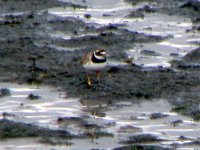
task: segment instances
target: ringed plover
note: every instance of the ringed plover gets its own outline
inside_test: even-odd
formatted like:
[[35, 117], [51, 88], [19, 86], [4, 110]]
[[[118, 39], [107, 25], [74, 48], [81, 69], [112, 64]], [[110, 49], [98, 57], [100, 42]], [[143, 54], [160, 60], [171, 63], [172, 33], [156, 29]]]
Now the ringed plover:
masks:
[[103, 49], [98, 49], [92, 52], [90, 52], [84, 56], [83, 57], [81, 61], [82, 66], [86, 69], [87, 73], [87, 82], [90, 87], [92, 84], [91, 79], [89, 73], [89, 72], [94, 71], [96, 71], [96, 76], [98, 83], [99, 81], [99, 72], [106, 67], [107, 58], [106, 57], [106, 51]]

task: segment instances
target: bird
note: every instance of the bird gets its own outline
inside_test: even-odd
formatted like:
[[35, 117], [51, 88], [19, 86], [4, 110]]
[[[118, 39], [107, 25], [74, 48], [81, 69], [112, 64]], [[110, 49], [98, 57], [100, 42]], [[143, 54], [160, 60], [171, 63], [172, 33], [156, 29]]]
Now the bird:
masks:
[[96, 73], [96, 77], [98, 82], [99, 82], [99, 78], [100, 78], [99, 72], [105, 68], [107, 63], [107, 55], [106, 50], [102, 49], [98, 49], [94, 51], [92, 51], [88, 53], [82, 57], [81, 62], [82, 65], [85, 69], [87, 73], [87, 82], [90, 87], [92, 84], [91, 77], [90, 79], [90, 74], [88, 73], [93, 72], [95, 71]]

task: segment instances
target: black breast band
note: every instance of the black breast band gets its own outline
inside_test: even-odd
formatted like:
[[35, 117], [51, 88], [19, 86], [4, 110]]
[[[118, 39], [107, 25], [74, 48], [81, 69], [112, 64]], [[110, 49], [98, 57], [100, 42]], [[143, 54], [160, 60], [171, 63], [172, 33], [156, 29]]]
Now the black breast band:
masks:
[[106, 58], [102, 59], [99, 59], [94, 56], [94, 55], [93, 53], [91, 60], [93, 61], [91, 62], [98, 63], [102, 63], [106, 62]]

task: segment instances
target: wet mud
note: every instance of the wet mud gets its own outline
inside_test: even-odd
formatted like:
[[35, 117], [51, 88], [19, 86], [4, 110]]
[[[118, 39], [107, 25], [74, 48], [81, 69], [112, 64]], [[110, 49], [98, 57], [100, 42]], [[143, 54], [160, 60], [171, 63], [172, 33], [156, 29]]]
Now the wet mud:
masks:
[[[200, 65], [199, 48], [176, 60], [171, 61], [171, 65], [169, 68], [161, 67], [144, 67], [140, 65], [135, 65], [134, 60], [128, 63], [127, 62], [128, 57], [125, 50], [132, 48], [136, 44], [160, 42], [172, 37], [170, 36], [151, 35], [135, 31], [132, 31], [122, 28], [123, 24], [111, 24], [103, 26], [97, 26], [91, 23], [84, 22], [81, 18], [75, 17], [60, 17], [51, 14], [48, 10], [50, 8], [62, 6], [73, 9], [86, 8], [84, 5], [67, 2], [62, 2], [53, 0], [49, 1], [40, 1], [36, 0], [32, 2], [21, 0], [17, 1], [11, 0], [1, 0], [0, 5], [0, 43], [0, 73], [1, 71], [0, 82], [26, 83], [38, 86], [43, 85], [52, 85], [56, 87], [62, 87], [66, 92], [67, 97], [80, 97], [80, 102], [86, 106], [96, 103], [99, 105], [104, 104], [111, 106], [116, 102], [125, 100], [137, 103], [141, 100], [149, 100], [163, 98], [167, 99], [173, 106], [173, 111], [189, 116], [196, 120], [200, 120], [200, 97], [199, 93], [200, 87]], [[152, 0], [143, 7], [135, 10], [130, 13], [126, 18], [142, 18], [149, 13], [157, 13], [187, 17], [193, 21], [193, 25], [187, 32], [199, 34], [200, 10], [200, 1], [189, 1], [182, 0], [172, 1], [161, 0], [156, 3]], [[115, 60], [118, 64], [108, 66], [105, 70], [101, 72], [100, 83], [95, 80], [95, 73], [93, 77], [93, 86], [87, 86], [85, 70], [80, 64], [81, 57], [87, 52], [99, 48], [103, 48], [108, 51], [110, 60]], [[145, 50], [140, 53], [150, 56], [159, 56], [159, 53], [149, 50]], [[146, 149], [145, 146], [132, 146], [118, 149]], [[151, 114], [152, 119], [162, 118], [167, 116], [161, 114]], [[103, 112], [101, 108], [99, 110], [95, 108], [92, 112], [104, 116]], [[128, 4], [136, 5], [141, 2], [133, 0], [126, 0]], [[130, 141], [124, 143], [135, 144], [136, 137], [130, 137]], [[29, 95], [29, 99], [38, 99], [38, 95]], [[15, 125], [15, 123], [7, 120], [0, 120], [5, 123]], [[160, 141], [150, 135], [151, 141]], [[62, 38], [55, 34], [64, 32]], [[0, 94], [5, 96], [5, 89], [2, 89]], [[94, 16], [84, 15], [88, 20]], [[88, 124], [82, 124], [83, 128], [87, 128]], [[157, 146], [149, 149], [162, 149]], [[109, 136], [113, 136], [103, 132], [102, 135]], [[65, 118], [59, 118], [62, 123]], [[91, 136], [89, 133], [84, 136]], [[19, 137], [24, 137], [24, 135], [19, 135]], [[3, 132], [2, 127], [0, 132]]]
[[47, 129], [32, 125], [33, 124], [17, 123], [6, 119], [2, 119], [0, 120], [1, 126], [0, 125], [1, 131], [1, 139], [8, 138], [26, 137], [41, 137], [46, 138], [50, 137], [55, 138], [63, 138], [70, 139], [74, 136], [72, 135], [66, 131], [59, 131]]

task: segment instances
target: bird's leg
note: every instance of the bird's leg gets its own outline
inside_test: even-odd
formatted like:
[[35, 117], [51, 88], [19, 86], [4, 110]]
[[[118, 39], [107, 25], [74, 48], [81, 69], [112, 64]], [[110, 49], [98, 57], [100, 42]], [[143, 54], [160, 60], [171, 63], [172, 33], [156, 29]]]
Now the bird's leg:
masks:
[[89, 74], [87, 72], [87, 82], [90, 87], [92, 84]]
[[96, 76], [98, 83], [99, 81], [100, 75], [99, 71], [96, 71]]

